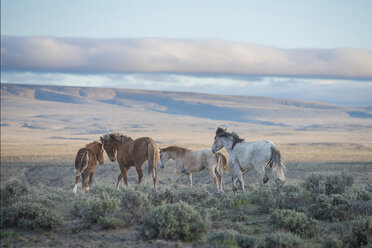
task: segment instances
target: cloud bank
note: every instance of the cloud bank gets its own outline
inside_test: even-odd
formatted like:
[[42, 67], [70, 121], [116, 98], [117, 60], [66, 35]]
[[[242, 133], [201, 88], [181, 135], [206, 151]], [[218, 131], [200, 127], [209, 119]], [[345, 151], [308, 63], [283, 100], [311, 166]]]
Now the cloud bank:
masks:
[[1, 62], [3, 71], [23, 71], [73, 73], [162, 73], [216, 75], [241, 75], [293, 77], [361, 79], [372, 80], [372, 51], [368, 50], [347, 48], [327, 49], [283, 49], [237, 42], [218, 40], [192, 40], [145, 38], [135, 39], [88, 39], [72, 38], [3, 36], [1, 47]]

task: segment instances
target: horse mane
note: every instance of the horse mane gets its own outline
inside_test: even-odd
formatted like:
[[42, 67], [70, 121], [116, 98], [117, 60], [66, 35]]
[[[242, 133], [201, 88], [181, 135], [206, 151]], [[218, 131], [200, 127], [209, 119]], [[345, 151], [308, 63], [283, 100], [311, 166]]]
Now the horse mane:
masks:
[[227, 130], [220, 127], [218, 127], [216, 131], [216, 136], [221, 137], [226, 137], [228, 136], [233, 138], [232, 150], [236, 144], [239, 143], [243, 142], [245, 140], [241, 138], [234, 132], [230, 133], [226, 131]]
[[230, 133], [227, 132], [226, 129], [224, 129], [220, 127], [218, 127], [216, 131], [216, 136], [222, 137], [227, 136], [231, 135], [230, 134]]
[[232, 132], [231, 135], [233, 138], [233, 144], [231, 149], [233, 149], [235, 145], [244, 141], [245, 140], [241, 138], [234, 132]]
[[131, 138], [125, 135], [123, 135], [119, 133], [109, 133], [111, 134], [107, 134], [102, 137], [102, 138], [104, 141], [108, 141], [112, 138], [116, 140], [117, 141], [122, 143], [127, 141], [128, 140], [132, 140]]
[[189, 149], [181, 147], [175, 146], [168, 146], [170, 147], [163, 148], [162, 151], [167, 152], [175, 152], [179, 154], [184, 154], [189, 151], [190, 151]]
[[96, 145], [99, 145], [101, 143], [97, 141], [94, 141], [86, 145], [86, 148], [90, 148]]
[[90, 150], [95, 152], [93, 153], [98, 153], [99, 151], [102, 147], [102, 143], [97, 141], [94, 141], [90, 143], [85, 146], [85, 148], [88, 150], [86, 151]]

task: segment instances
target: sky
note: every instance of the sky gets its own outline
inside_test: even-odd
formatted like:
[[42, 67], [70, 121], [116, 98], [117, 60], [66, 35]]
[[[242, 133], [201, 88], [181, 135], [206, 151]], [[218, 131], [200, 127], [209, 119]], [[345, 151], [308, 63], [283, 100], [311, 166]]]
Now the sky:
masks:
[[372, 0], [349, 0], [310, 1], [298, 0], [266, 1], [224, 1], [220, 0], [208, 1], [163, 1], [159, 0], [147, 1], [138, 0], [134, 1], [56, 0], [1, 0], [1, 83], [12, 83], [81, 86], [201, 92], [206, 93], [253, 96], [262, 96], [311, 101], [317, 101], [349, 106], [372, 106], [372, 20]]

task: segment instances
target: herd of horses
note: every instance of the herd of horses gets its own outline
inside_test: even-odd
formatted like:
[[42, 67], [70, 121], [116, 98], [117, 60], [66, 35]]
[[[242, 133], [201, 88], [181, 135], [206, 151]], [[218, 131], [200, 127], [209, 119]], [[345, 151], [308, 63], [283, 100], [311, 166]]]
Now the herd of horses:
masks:
[[[268, 140], [263, 140], [251, 142], [247, 142], [239, 137], [235, 132], [228, 132], [224, 129], [218, 126], [215, 136], [212, 148], [195, 151], [176, 146], [171, 146], [164, 148], [159, 148], [156, 144], [154, 140], [148, 137], [142, 137], [134, 140], [127, 136], [117, 133], [111, 133], [100, 137], [100, 142], [95, 141], [80, 149], [77, 153], [75, 161], [75, 174], [76, 178], [73, 192], [76, 193], [80, 177], [82, 178], [82, 189], [83, 193], [89, 190], [92, 184], [94, 174], [98, 161], [101, 166], [104, 162], [103, 154], [105, 149], [107, 155], [112, 162], [117, 161], [121, 171], [118, 177], [116, 186], [119, 190], [120, 183], [123, 178], [126, 186], [128, 186], [128, 171], [131, 167], [135, 166], [138, 176], [138, 183], [141, 183], [143, 178], [142, 165], [148, 160], [148, 168], [147, 177], [152, 178], [154, 187], [157, 190], [157, 165], [160, 161], [160, 164], [163, 169], [169, 160], [175, 160], [174, 172], [169, 183], [169, 187], [173, 184], [181, 173], [185, 173], [188, 177], [189, 187], [192, 188], [192, 173], [202, 171], [206, 169], [209, 173], [218, 192], [223, 192], [222, 184], [223, 182], [223, 171], [229, 170], [229, 165], [233, 167], [233, 175], [232, 180], [234, 193], [237, 189], [237, 181], [239, 180], [242, 190], [244, 190], [244, 184], [243, 175], [248, 171], [254, 169], [261, 175], [260, 185], [265, 184], [269, 179], [265, 171], [265, 167], [270, 167], [276, 174], [277, 180], [284, 181], [286, 168], [282, 162], [280, 152], [274, 143]], [[218, 152], [224, 147], [229, 155], [229, 163], [224, 155]], [[88, 187], [86, 186], [88, 177], [89, 177]]]

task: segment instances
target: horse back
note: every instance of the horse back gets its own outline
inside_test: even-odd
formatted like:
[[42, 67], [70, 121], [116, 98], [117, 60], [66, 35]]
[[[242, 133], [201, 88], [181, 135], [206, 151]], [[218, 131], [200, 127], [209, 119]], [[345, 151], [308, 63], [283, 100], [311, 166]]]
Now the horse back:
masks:
[[156, 143], [151, 138], [147, 137], [142, 137], [135, 140], [131, 140], [124, 143], [122, 147], [119, 148], [120, 152], [120, 157], [122, 157], [126, 163], [130, 164], [131, 165], [144, 163], [148, 158], [148, 145], [151, 143]]
[[239, 162], [241, 167], [243, 168], [247, 168], [250, 166], [254, 166], [258, 164], [263, 164], [267, 162], [271, 159], [271, 148], [276, 146], [271, 141], [267, 140], [257, 140], [259, 141], [247, 142], [245, 141], [237, 144], [233, 151], [232, 158], [236, 157]]

